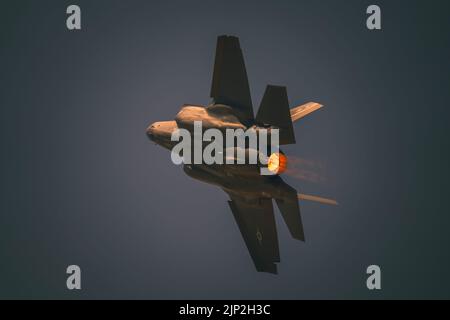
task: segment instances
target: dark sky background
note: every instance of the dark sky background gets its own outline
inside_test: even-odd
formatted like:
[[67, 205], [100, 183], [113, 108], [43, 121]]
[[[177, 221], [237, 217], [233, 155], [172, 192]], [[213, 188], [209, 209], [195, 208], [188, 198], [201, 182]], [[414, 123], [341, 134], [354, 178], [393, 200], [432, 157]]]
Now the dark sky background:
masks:
[[[3, 1], [0, 6], [1, 213], [0, 218], [0, 298], [126, 298], [173, 299], [450, 298], [449, 131], [450, 25], [448, 1], [241, 1]], [[246, 63], [255, 111], [267, 84], [286, 85], [292, 107], [313, 100], [326, 107], [295, 124], [298, 144], [284, 149], [289, 156], [324, 164], [327, 180], [316, 183], [290, 177], [285, 179], [301, 192], [336, 198], [341, 205], [334, 207], [305, 202], [300, 203], [307, 242], [293, 241], [276, 208], [281, 258], [278, 276], [256, 272], [222, 190], [191, 179], [170, 161], [170, 153], [146, 139], [145, 128], [154, 121], [173, 119], [183, 103], [208, 104], [217, 35], [239, 35]], [[369, 31], [366, 27], [366, 6], [375, 3], [382, 8], [382, 31]], [[66, 266], [77, 263], [82, 269], [82, 291], [66, 290]], [[82, 9], [82, 31], [69, 31], [66, 27], [66, 7], [77, 3]], [[374, 292], [366, 289], [366, 268], [375, 263], [382, 269], [382, 290]]]

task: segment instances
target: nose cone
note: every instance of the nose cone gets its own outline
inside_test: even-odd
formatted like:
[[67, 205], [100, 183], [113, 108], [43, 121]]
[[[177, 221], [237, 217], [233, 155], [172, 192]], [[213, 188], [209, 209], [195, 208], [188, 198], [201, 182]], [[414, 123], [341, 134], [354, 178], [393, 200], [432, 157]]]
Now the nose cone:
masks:
[[148, 137], [150, 140], [154, 140], [154, 131], [156, 127], [154, 123], [152, 124], [147, 128], [146, 133]]
[[146, 133], [149, 139], [154, 142], [160, 145], [165, 146], [171, 145], [171, 135], [177, 127], [177, 126], [175, 121], [159, 121], [161, 122], [156, 122], [152, 124], [147, 128]]

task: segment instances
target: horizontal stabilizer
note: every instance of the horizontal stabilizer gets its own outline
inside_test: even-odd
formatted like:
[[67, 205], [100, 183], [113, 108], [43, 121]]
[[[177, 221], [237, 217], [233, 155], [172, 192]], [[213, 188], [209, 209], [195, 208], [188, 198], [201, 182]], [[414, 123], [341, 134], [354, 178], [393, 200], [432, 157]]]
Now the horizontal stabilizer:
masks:
[[323, 107], [324, 106], [320, 104], [315, 102], [309, 102], [307, 103], [296, 107], [291, 109], [290, 111], [292, 122], [294, 122], [298, 120]]
[[301, 217], [297, 194], [296, 190], [287, 184], [279, 177], [275, 179], [277, 179], [279, 184], [278, 187], [281, 191], [282, 189], [283, 196], [275, 199], [278, 207], [287, 226], [293, 238], [298, 240], [305, 241], [303, 226]]
[[279, 86], [267, 85], [266, 89], [257, 114], [256, 119], [256, 124], [263, 126], [272, 126], [279, 129], [279, 145], [295, 144], [295, 137], [289, 107], [289, 105], [286, 87]]

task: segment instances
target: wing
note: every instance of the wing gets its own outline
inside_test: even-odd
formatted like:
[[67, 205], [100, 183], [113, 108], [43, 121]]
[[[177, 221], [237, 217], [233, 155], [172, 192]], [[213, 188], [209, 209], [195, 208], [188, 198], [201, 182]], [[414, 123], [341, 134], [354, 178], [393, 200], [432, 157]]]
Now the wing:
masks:
[[244, 122], [252, 122], [254, 118], [253, 110], [248, 80], [243, 57], [238, 38], [231, 36], [219, 36], [217, 43], [216, 53], [211, 92], [210, 96], [214, 99], [214, 104], [222, 104], [230, 106], [238, 112], [240, 120]]
[[263, 198], [259, 199], [253, 199], [249, 202], [243, 199], [237, 197], [230, 194], [230, 199], [229, 204], [248, 249], [256, 268], [260, 272], [277, 273], [277, 267], [275, 263], [280, 261], [277, 234], [273, 210], [272, 200]]

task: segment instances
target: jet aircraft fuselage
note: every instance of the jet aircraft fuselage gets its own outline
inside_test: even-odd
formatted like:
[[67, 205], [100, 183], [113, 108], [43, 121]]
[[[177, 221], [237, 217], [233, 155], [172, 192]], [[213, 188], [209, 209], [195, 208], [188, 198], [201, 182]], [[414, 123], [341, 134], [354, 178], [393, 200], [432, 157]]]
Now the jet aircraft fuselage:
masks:
[[[155, 122], [147, 128], [147, 135], [151, 140], [169, 150], [173, 149], [178, 142], [172, 140], [172, 134], [179, 129], [185, 129], [195, 137], [195, 122], [201, 122], [203, 130], [216, 129], [225, 134], [227, 129], [240, 130], [253, 130], [257, 133], [264, 130], [270, 135], [274, 128], [279, 132], [279, 145], [295, 144], [295, 137], [292, 123], [320, 108], [320, 104], [311, 102], [290, 110], [286, 88], [268, 85], [256, 116], [254, 116], [246, 70], [238, 38], [229, 36], [219, 36], [217, 43], [216, 54], [211, 92], [212, 101], [208, 106], [184, 105], [172, 121]], [[276, 263], [280, 261], [276, 228], [273, 213], [272, 199], [276, 202], [293, 238], [304, 241], [304, 235], [298, 200], [303, 199], [334, 204], [333, 200], [299, 194], [279, 176], [280, 170], [273, 175], [262, 175], [260, 171], [261, 164], [236, 163], [210, 164], [195, 163], [183, 163], [183, 168], [186, 174], [195, 179], [220, 187], [230, 196], [229, 205], [257, 270], [262, 272], [277, 273]], [[276, 159], [285, 159], [284, 154], [279, 150]], [[252, 152], [251, 148], [245, 147], [246, 154]]]

